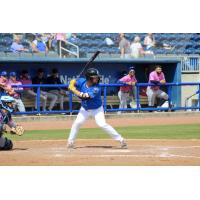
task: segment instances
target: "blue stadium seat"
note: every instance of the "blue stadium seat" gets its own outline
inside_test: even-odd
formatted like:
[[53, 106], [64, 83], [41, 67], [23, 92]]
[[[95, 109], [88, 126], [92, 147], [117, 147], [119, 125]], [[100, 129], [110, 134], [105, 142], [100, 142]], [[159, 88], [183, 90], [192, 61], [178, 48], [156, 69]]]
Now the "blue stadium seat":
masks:
[[11, 46], [13, 41], [14, 40], [10, 37], [4, 37], [4, 40], [6, 44], [6, 46]]
[[[196, 33], [189, 34], [183, 33], [154, 33], [155, 39], [160, 42], [168, 44], [176, 48], [172, 51], [159, 48], [160, 49], [155, 49], [155, 54], [181, 54], [185, 53], [190, 54], [199, 54], [200, 44], [200, 34]], [[77, 39], [72, 42], [80, 47], [80, 51], [85, 52], [93, 53], [94, 51], [99, 50], [105, 53], [110, 53], [114, 54], [119, 53], [118, 44], [117, 40], [120, 34], [116, 33], [76, 33]], [[9, 52], [10, 47], [12, 43], [13, 34], [9, 33], [0, 33], [0, 51], [5, 52]], [[148, 33], [124, 33], [129, 41], [132, 42], [135, 36], [139, 35], [141, 39], [141, 43], [143, 44], [144, 38]], [[35, 35], [31, 33], [26, 33], [23, 37], [22, 44], [24, 47], [29, 48], [30, 44], [29, 42]], [[105, 41], [105, 38], [109, 38], [113, 40], [114, 45], [108, 46]]]
[[186, 51], [185, 50], [184, 48], [176, 49], [176, 47], [173, 51], [174, 54], [182, 54]]
[[11, 33], [1, 33], [1, 37], [4, 37], [2, 38], [6, 37], [13, 38], [13, 34]]
[[200, 48], [196, 49], [194, 51], [195, 54], [200, 54]]
[[192, 54], [196, 51], [195, 50], [194, 48], [189, 48], [191, 49], [185, 49], [184, 53], [187, 54]]
[[21, 43], [24, 47], [25, 48], [29, 49], [30, 47], [30, 42], [26, 40], [23, 40]]
[[153, 54], [163, 54], [164, 53], [163, 49], [159, 48], [155, 48], [153, 52], [155, 53]]
[[2, 39], [1, 37], [0, 42], [1, 47], [2, 46], [6, 46], [6, 42], [3, 37]]

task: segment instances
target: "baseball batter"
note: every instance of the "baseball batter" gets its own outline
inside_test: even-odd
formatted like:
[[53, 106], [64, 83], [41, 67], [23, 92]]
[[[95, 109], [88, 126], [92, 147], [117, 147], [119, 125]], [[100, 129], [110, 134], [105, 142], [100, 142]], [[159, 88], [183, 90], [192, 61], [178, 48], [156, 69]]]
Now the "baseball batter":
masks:
[[158, 106], [161, 106], [167, 99], [168, 101], [168, 96], [164, 91], [160, 90], [160, 86], [157, 85], [158, 83], [163, 84], [167, 83], [166, 82], [164, 74], [162, 71], [162, 67], [160, 65], [156, 65], [158, 66], [155, 66], [155, 70], [150, 73], [149, 78], [149, 83], [152, 83], [156, 85], [154, 86], [148, 86], [147, 89], [148, 103], [150, 107], [154, 107], [155, 106], [156, 98], [159, 98], [160, 100]]
[[74, 142], [80, 127], [86, 120], [89, 116], [93, 116], [98, 126], [100, 127], [114, 139], [120, 142], [121, 148], [127, 148], [127, 145], [124, 140], [122, 136], [112, 127], [108, 124], [106, 123], [102, 104], [101, 95], [101, 89], [99, 85], [100, 77], [100, 75], [97, 69], [93, 68], [89, 68], [86, 73], [86, 78], [80, 78], [76, 80], [75, 79], [70, 81], [69, 88], [72, 92], [80, 98], [82, 99], [81, 107], [76, 119], [73, 124], [71, 128], [70, 134], [68, 140], [68, 148], [74, 148]]
[[[129, 97], [130, 96], [132, 95], [133, 97], [133, 87], [137, 81], [136, 77], [135, 76], [135, 72], [134, 67], [130, 67], [129, 70], [129, 71], [128, 75], [125, 76], [121, 78], [118, 82], [121, 83], [125, 83], [128, 85], [126, 86], [121, 86], [119, 92], [118, 91], [118, 95], [120, 102], [119, 109], [121, 108], [126, 109], [127, 107], [127, 101]], [[118, 113], [120, 113], [119, 111]]]
[[20, 135], [22, 135], [24, 131], [24, 129], [20, 126], [16, 124], [15, 123], [12, 119], [11, 114], [14, 110], [13, 106], [13, 102], [15, 101], [13, 97], [7, 96], [1, 96], [0, 101], [0, 138], [0, 150], [10, 150], [13, 148], [13, 144], [11, 140], [3, 136], [4, 133], [7, 132], [6, 129], [6, 123], [11, 129], [10, 133]]

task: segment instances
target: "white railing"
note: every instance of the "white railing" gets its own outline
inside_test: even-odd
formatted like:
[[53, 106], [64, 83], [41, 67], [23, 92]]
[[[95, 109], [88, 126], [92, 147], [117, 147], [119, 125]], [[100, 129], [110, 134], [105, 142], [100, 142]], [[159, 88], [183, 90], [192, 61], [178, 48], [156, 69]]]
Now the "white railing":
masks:
[[198, 56], [186, 56], [183, 58], [182, 65], [182, 72], [200, 72], [200, 57]]
[[181, 64], [182, 68], [181, 71], [184, 72], [192, 73], [195, 72], [199, 72], [200, 74], [200, 56], [194, 55], [176, 55], [171, 54], [167, 55], [155, 55], [155, 58], [177, 58], [181, 59]]
[[64, 51], [76, 56], [78, 59], [79, 57], [79, 47], [76, 45], [68, 41], [63, 41], [64, 42], [66, 43], [64, 44], [70, 45], [76, 48], [76, 52], [72, 51], [69, 50], [69, 49], [62, 47], [62, 41], [60, 41], [59, 40], [60, 44], [59, 47], [60, 45], [59, 54], [60, 52], [60, 57], [62, 57], [62, 50], [64, 50]]

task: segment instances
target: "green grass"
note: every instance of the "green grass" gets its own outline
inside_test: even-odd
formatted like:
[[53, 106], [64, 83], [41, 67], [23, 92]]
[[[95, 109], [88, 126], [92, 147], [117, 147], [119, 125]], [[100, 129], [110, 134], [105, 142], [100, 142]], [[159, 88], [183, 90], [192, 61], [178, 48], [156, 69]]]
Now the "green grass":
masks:
[[[140, 126], [124, 127], [116, 128], [117, 131], [122, 134], [125, 138], [130, 139], [200, 139], [200, 124], [195, 124], [191, 125], [176, 125], [144, 126]], [[66, 130], [42, 130], [26, 131], [24, 135], [21, 137], [9, 135], [6, 135], [10, 138], [14, 140], [39, 140], [66, 139], [68, 136], [70, 130], [68, 129]], [[98, 128], [86, 128], [84, 129], [80, 129], [79, 133], [78, 134], [78, 138], [85, 139], [105, 139], [110, 137], [100, 129]]]

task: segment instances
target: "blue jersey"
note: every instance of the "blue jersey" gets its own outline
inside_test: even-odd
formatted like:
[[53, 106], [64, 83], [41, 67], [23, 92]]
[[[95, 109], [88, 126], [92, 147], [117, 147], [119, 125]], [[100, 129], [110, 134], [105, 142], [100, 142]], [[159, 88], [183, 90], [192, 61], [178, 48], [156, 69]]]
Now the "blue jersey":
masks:
[[81, 102], [82, 107], [86, 109], [87, 110], [92, 109], [96, 109], [102, 106], [101, 93], [101, 89], [99, 85], [100, 84], [97, 84], [93, 86], [88, 87], [86, 84], [86, 79], [84, 78], [79, 78], [76, 82], [76, 86], [79, 91], [84, 93], [88, 93], [90, 97], [90, 99], [84, 100], [82, 100], [82, 104]]

